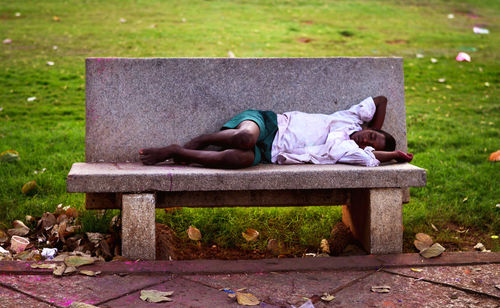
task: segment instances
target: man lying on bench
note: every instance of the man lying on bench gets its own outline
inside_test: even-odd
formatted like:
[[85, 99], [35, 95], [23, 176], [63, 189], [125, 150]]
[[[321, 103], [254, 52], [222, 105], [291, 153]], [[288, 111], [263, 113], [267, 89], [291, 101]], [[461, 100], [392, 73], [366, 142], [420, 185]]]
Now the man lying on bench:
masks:
[[[237, 115], [224, 125], [219, 132], [198, 136], [183, 146], [175, 144], [160, 148], [147, 148], [139, 151], [141, 161], [148, 166], [170, 159], [179, 164], [195, 163], [207, 167], [232, 169], [249, 167], [260, 162], [282, 164], [298, 164], [302, 163], [327, 164], [343, 163], [370, 166], [378, 166], [380, 162], [395, 160], [399, 162], [410, 162], [414, 154], [395, 151], [396, 141], [390, 134], [381, 130], [385, 117], [387, 100], [383, 95], [374, 98], [369, 97], [347, 110], [339, 111], [330, 115], [305, 113], [296, 111], [279, 114], [269, 111], [247, 110]], [[210, 145], [222, 147], [220, 151], [203, 150]], [[368, 123], [367, 129], [362, 127], [362, 123]]]

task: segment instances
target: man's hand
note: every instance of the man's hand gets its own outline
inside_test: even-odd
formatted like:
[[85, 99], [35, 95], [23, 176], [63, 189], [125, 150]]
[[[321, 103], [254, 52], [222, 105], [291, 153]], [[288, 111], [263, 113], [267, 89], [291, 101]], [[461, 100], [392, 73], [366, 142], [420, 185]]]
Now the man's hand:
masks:
[[410, 162], [413, 158], [413, 154], [411, 153], [406, 153], [398, 150], [396, 151], [373, 151], [373, 153], [377, 159], [381, 162], [386, 162], [394, 159], [398, 162]]
[[396, 153], [397, 157], [393, 158], [397, 161], [400, 162], [410, 162], [413, 158], [413, 154], [411, 153], [407, 153], [400, 151], [393, 151]]

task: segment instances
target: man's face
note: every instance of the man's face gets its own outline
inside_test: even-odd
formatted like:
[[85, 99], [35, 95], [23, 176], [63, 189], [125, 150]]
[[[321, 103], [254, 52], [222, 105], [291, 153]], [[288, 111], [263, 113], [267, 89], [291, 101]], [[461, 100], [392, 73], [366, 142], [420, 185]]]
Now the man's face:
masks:
[[367, 146], [371, 146], [376, 150], [380, 151], [384, 150], [385, 146], [385, 136], [379, 132], [369, 129], [365, 129], [360, 131], [353, 133], [350, 138], [355, 141], [358, 146], [363, 149]]

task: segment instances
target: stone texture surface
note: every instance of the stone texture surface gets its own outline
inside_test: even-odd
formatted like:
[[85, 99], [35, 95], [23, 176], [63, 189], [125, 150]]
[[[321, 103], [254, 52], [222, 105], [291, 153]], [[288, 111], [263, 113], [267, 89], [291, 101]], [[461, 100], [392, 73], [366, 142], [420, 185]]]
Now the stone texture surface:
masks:
[[173, 165], [145, 166], [140, 163], [74, 163], [67, 179], [67, 188], [69, 192], [132, 192], [155, 191], [209, 191], [232, 190], [268, 190], [291, 189], [316, 189], [351, 188], [426, 186], [426, 173], [424, 169], [416, 167], [410, 164], [388, 164], [376, 167], [366, 167], [341, 164], [331, 165], [314, 165], [310, 164], [281, 166], [268, 164], [264, 164], [240, 170], [227, 170]]
[[145, 302], [140, 299], [140, 291], [128, 294], [118, 299], [101, 304], [100, 307], [129, 307], [133, 308], [148, 307], [191, 307], [195, 308], [216, 307], [244, 307], [237, 304], [236, 300], [228, 297], [227, 293], [218, 289], [185, 279], [182, 277], [177, 277], [174, 279], [158, 285], [152, 286], [146, 289], [162, 291], [173, 291], [174, 293], [170, 298], [174, 301], [169, 303], [168, 302], [158, 303], [157, 304]]
[[41, 308], [48, 308], [53, 306], [24, 294], [0, 286], [0, 307], [20, 307]]
[[449, 284], [459, 287], [468, 289], [498, 297], [500, 301], [500, 289], [496, 288], [495, 285], [500, 285], [500, 264], [488, 264], [479, 266], [478, 265], [458, 266], [445, 266], [423, 267], [421, 272], [412, 271], [410, 267], [402, 268], [397, 268], [386, 270], [387, 271], [405, 275], [411, 276], [417, 279], [422, 279]]
[[304, 298], [311, 298], [314, 296], [321, 296], [325, 293], [332, 293], [342, 286], [362, 278], [374, 272], [360, 271], [353, 271], [349, 272], [296, 272], [278, 273], [274, 272], [268, 273], [243, 274], [221, 275], [208, 275], [202, 276], [198, 275], [190, 276], [186, 276], [186, 278], [208, 285], [216, 289], [221, 289], [226, 288], [234, 291], [240, 289], [246, 289], [242, 292], [247, 292], [253, 294], [261, 301], [282, 307], [289, 307], [289, 305], [294, 305], [298, 307], [306, 301]]
[[313, 113], [330, 113], [345, 109], [369, 96], [385, 95], [389, 101], [384, 129], [393, 134], [398, 142], [398, 149], [406, 150], [406, 135], [403, 63], [403, 58], [260, 58], [256, 59], [190, 58], [158, 58], [142, 59], [120, 58], [88, 58], [86, 62], [86, 162], [115, 162], [138, 161], [138, 149], [145, 147], [155, 147], [175, 143], [182, 144], [197, 135], [218, 130], [225, 122], [241, 111], [248, 109], [272, 110], [278, 113], [295, 110]]
[[[246, 288], [243, 292], [250, 292], [262, 301], [259, 307], [290, 307], [290, 303], [298, 307], [306, 301], [305, 297], [313, 298], [315, 308], [332, 307], [497, 307], [500, 302], [500, 291], [493, 286], [500, 283], [499, 274], [500, 253], [446, 253], [436, 259], [423, 259], [417, 254], [406, 254], [386, 256], [366, 256], [323, 258], [306, 258], [226, 261], [214, 260], [161, 262], [147, 261], [97, 262], [84, 268], [103, 271], [97, 278], [77, 275], [54, 278], [48, 270], [32, 269], [29, 262], [9, 261], [0, 261], [0, 307], [65, 307], [75, 301], [91, 303], [101, 307], [239, 307], [221, 288], [235, 289]], [[173, 302], [156, 304], [143, 302], [139, 298], [139, 292], [144, 289], [174, 290]], [[379, 285], [391, 286], [390, 292], [386, 294], [372, 293], [370, 288]], [[329, 303], [318, 301], [322, 292], [328, 292], [337, 297]], [[381, 264], [382, 259], [390, 268], [378, 268]], [[419, 267], [423, 272], [411, 272], [412, 267]], [[32, 274], [44, 271], [44, 275]]]
[[0, 275], [0, 281], [1, 283], [31, 295], [47, 303], [51, 303], [59, 307], [64, 307], [68, 306], [73, 302], [84, 302], [90, 304], [97, 304], [102, 301], [122, 296], [132, 291], [139, 290], [153, 284], [158, 284], [171, 279], [171, 275], [156, 276], [152, 277], [146, 276], [129, 276], [121, 277], [117, 275], [105, 275], [94, 277], [79, 275], [57, 278], [51, 275]]
[[143, 260], [155, 259], [156, 254], [155, 249], [155, 198], [154, 194], [123, 194], [122, 198], [122, 255], [131, 259], [145, 259]]
[[[336, 298], [332, 303], [331, 307], [435, 307], [498, 307], [498, 301], [494, 299], [464, 292], [459, 290], [423, 281], [419, 281], [403, 277], [382, 272], [378, 272], [347, 288], [335, 293]], [[371, 292], [371, 287], [384, 285], [391, 286], [390, 293], [377, 293]]]
[[351, 191], [351, 199], [349, 204], [343, 207], [343, 222], [350, 227], [354, 235], [363, 245], [366, 251], [373, 254], [383, 254], [402, 253], [403, 233], [402, 208], [402, 190], [393, 188], [380, 188], [378, 189], [360, 189]]

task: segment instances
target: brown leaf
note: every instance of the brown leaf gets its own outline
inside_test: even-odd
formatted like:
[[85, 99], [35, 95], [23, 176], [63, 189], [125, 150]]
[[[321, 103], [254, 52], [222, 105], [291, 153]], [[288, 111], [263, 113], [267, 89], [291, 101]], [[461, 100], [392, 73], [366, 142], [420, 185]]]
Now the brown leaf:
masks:
[[55, 269], [57, 266], [57, 264], [53, 263], [34, 263], [29, 267], [33, 268], [48, 269]]
[[23, 222], [19, 220], [15, 220], [13, 223], [14, 228], [8, 230], [8, 234], [12, 236], [16, 235], [19, 236], [23, 236], [27, 235], [30, 231], [29, 227], [26, 226]]
[[64, 221], [68, 221], [68, 217], [64, 214], [62, 214], [58, 216], [56, 220], [57, 223], [59, 224], [63, 222]]
[[389, 293], [391, 288], [392, 287], [384, 285], [382, 286], [373, 286], [371, 287], [371, 291], [377, 293]]
[[23, 194], [28, 195], [32, 195], [36, 193], [37, 189], [37, 185], [36, 181], [29, 181], [22, 186], [21, 190]]
[[58, 232], [59, 238], [61, 241], [61, 242], [65, 243], [65, 236], [67, 235], [66, 228], [66, 221], [64, 221], [59, 225]]
[[65, 275], [75, 273], [77, 270], [77, 268], [73, 266], [67, 266], [64, 271], [63, 274]]
[[197, 241], [201, 240], [202, 237], [201, 233], [196, 227], [190, 226], [187, 231], [188, 237], [192, 240]]
[[322, 239], [320, 245], [321, 252], [324, 253], [329, 254], [330, 252], [330, 250], [328, 240], [324, 239]]
[[238, 304], [246, 306], [253, 306], [258, 305], [261, 303], [260, 302], [254, 295], [250, 293], [246, 293], [236, 292], [236, 297]]
[[71, 208], [71, 207], [66, 210], [65, 215], [68, 217], [77, 218], [78, 216], [78, 210], [74, 208]]
[[417, 233], [416, 235], [416, 239], [414, 242], [415, 247], [420, 251], [424, 250], [428, 248], [432, 245], [433, 241], [431, 237], [428, 235], [424, 233]]
[[77, 256], [68, 256], [68, 257], [64, 259], [64, 263], [68, 266], [72, 266], [77, 267], [84, 265], [93, 264], [95, 261], [95, 259], [91, 257]]
[[4, 243], [8, 241], [9, 239], [9, 238], [8, 234], [4, 231], [0, 229], [0, 243]]
[[445, 250], [445, 248], [438, 243], [435, 243], [430, 247], [420, 252], [420, 255], [425, 258], [429, 258], [436, 257], [442, 254]]
[[80, 270], [79, 273], [80, 274], [88, 276], [96, 276], [100, 274], [101, 272], [102, 271], [97, 271], [93, 272], [95, 271], [85, 270]]
[[53, 227], [56, 223], [56, 217], [51, 213], [47, 212], [43, 214], [41, 219], [42, 223], [42, 227], [44, 230], [48, 230]]
[[163, 292], [164, 291], [150, 290], [141, 290], [140, 297], [141, 300], [155, 303], [167, 301], [169, 302], [174, 301], [168, 296], [170, 296], [175, 292], [171, 291]]
[[242, 232], [242, 236], [244, 237], [247, 242], [254, 241], [256, 240], [259, 235], [259, 233], [258, 231], [254, 229], [249, 228], [244, 232]]
[[58, 276], [62, 276], [66, 268], [66, 265], [63, 263], [62, 263], [56, 267], [53, 272], [53, 275]]

